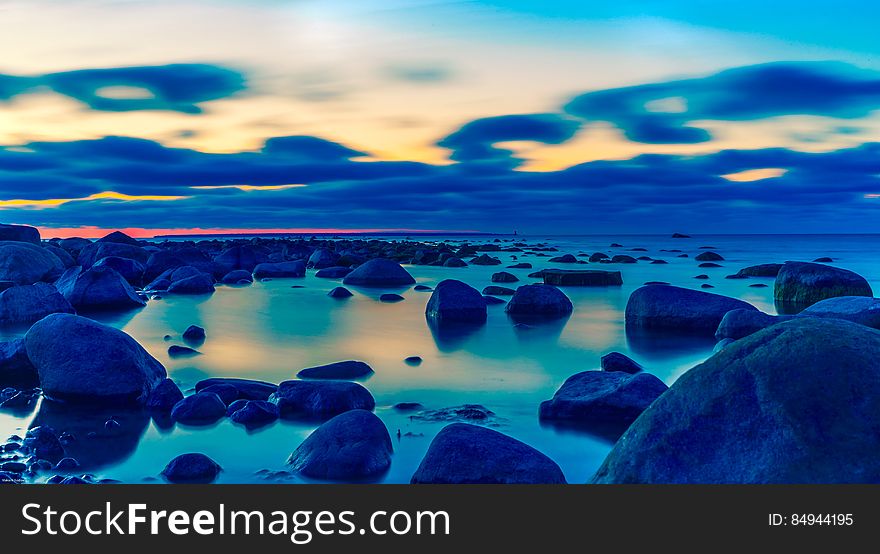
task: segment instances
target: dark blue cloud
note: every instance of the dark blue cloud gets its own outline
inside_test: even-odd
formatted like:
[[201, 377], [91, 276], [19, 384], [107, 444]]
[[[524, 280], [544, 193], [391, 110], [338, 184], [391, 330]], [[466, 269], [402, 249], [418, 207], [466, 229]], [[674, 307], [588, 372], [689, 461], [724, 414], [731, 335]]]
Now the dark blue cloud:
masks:
[[448, 81], [452, 76], [452, 72], [448, 67], [435, 64], [397, 64], [386, 68], [385, 73], [394, 80], [412, 83], [434, 83]]
[[[172, 64], [170, 65], [78, 70], [52, 73], [34, 77], [24, 77], [0, 75], [0, 100], [8, 100], [18, 95], [44, 87], [79, 101], [94, 110], [120, 112], [143, 110], [162, 110], [196, 114], [202, 111], [200, 104], [234, 95], [245, 88], [245, 80], [242, 74], [233, 70], [212, 65], [198, 64]], [[139, 97], [112, 97], [103, 95], [102, 90], [111, 87], [133, 87], [147, 93]]]
[[[590, 121], [608, 121], [619, 127], [630, 140], [645, 143], [696, 143], [709, 141], [712, 137], [705, 130], [688, 125], [700, 120], [737, 121], [788, 115], [813, 115], [846, 118], [862, 117], [880, 107], [880, 73], [858, 69], [845, 64], [830, 62], [774, 63], [730, 69], [707, 77], [650, 84], [586, 93], [576, 97], [565, 106], [566, 112]], [[681, 107], [680, 111], [651, 111], [650, 104], [675, 99]]]
[[305, 161], [309, 160], [316, 161], [337, 161], [366, 156], [366, 153], [357, 151], [331, 141], [311, 136], [289, 136], [271, 138], [265, 142], [263, 152], [271, 156], [279, 156], [287, 158], [297, 158]]

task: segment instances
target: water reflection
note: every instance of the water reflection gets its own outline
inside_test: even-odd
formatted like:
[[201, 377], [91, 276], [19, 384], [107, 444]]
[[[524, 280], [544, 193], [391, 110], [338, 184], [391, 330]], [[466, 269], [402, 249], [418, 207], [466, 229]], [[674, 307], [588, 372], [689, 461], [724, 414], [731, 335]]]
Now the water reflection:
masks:
[[450, 353], [463, 348], [467, 345], [468, 341], [474, 339], [477, 334], [485, 329], [485, 323], [447, 322], [442, 322], [430, 317], [425, 317], [427, 325], [436, 344], [438, 349], [442, 352]]
[[715, 344], [714, 337], [705, 335], [697, 335], [665, 330], [654, 330], [631, 326], [625, 326], [626, 341], [630, 350], [647, 361], [666, 361], [697, 354], [710, 354]]

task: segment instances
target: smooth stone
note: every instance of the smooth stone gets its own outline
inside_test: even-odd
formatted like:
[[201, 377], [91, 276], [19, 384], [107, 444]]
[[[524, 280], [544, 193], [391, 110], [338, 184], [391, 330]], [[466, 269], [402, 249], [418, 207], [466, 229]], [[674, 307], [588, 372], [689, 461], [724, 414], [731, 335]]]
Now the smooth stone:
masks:
[[842, 319], [877, 329], [880, 329], [880, 299], [862, 296], [844, 296], [823, 300], [812, 305], [799, 314], [805, 316]]
[[214, 262], [230, 272], [241, 271], [249, 275], [259, 263], [269, 262], [269, 258], [266, 252], [262, 248], [249, 245], [235, 245], [226, 249], [214, 258]]
[[377, 287], [406, 286], [415, 284], [415, 280], [406, 269], [396, 262], [385, 258], [374, 258], [360, 265], [343, 279], [343, 284], [367, 287]]
[[621, 273], [617, 271], [587, 270], [568, 270], [546, 269], [541, 273], [545, 284], [557, 286], [619, 286], [623, 284]]
[[533, 268], [531, 263], [524, 262], [526, 263], [519, 263], [512, 265], [506, 267], [509, 269], [529, 269]]
[[319, 270], [315, 273], [315, 277], [322, 278], [329, 278], [334, 279], [339, 278], [343, 278], [354, 270], [348, 267], [327, 267]]
[[413, 289], [413, 290], [422, 292], [431, 291], [433, 290], [432, 287], [424, 285], [416, 285]]
[[234, 378], [210, 378], [197, 382], [195, 388], [196, 392], [200, 392], [205, 389], [212, 386], [221, 384], [234, 386], [238, 391], [238, 395], [240, 399], [253, 400], [267, 400], [278, 389], [278, 385], [262, 381]]
[[625, 314], [626, 326], [647, 329], [696, 332], [713, 334], [724, 316], [729, 311], [740, 308], [758, 311], [755, 307], [743, 301], [725, 296], [668, 285], [652, 285], [641, 287], [632, 293], [627, 303]]
[[38, 283], [31, 285], [13, 286], [0, 292], [0, 325], [18, 325], [31, 324], [53, 313], [74, 313], [75, 309], [57, 290], [54, 286], [43, 283]]
[[444, 267], [455, 268], [467, 267], [469, 265], [465, 261], [460, 258], [456, 257], [450, 257], [444, 261], [443, 264]]
[[610, 259], [610, 263], [614, 263], [633, 264], [638, 262], [634, 257], [628, 255], [624, 255], [615, 255]]
[[193, 343], [199, 343], [204, 342], [206, 338], [206, 334], [205, 329], [199, 326], [194, 325], [190, 325], [182, 334], [182, 338], [186, 341]]
[[170, 461], [161, 474], [167, 481], [174, 483], [200, 483], [204, 484], [214, 482], [222, 469], [219, 465], [206, 455], [199, 453], [187, 453], [176, 457]]
[[118, 273], [132, 286], [140, 286], [142, 282], [145, 269], [144, 265], [140, 262], [133, 259], [116, 256], [110, 256], [99, 259], [92, 267], [93, 269], [107, 267], [112, 269]]
[[39, 385], [39, 374], [28, 357], [23, 339], [19, 338], [4, 342], [0, 342], [0, 386], [30, 387]]
[[239, 393], [236, 387], [227, 383], [217, 384], [211, 385], [200, 390], [198, 393], [212, 393], [218, 395], [225, 405], [228, 406], [239, 399]]
[[564, 317], [570, 315], [573, 310], [573, 305], [566, 295], [554, 286], [542, 284], [520, 285], [504, 310], [510, 315], [516, 317]]
[[327, 294], [332, 298], [341, 299], [352, 297], [353, 293], [344, 287], [336, 287]]
[[[163, 250], [150, 254], [145, 264], [144, 281], [152, 281], [165, 272], [186, 266], [192, 266], [200, 271], [213, 275], [220, 266], [208, 257], [205, 253], [194, 247], [184, 247], [175, 249]], [[226, 272], [221, 269], [220, 276]]]
[[492, 257], [487, 254], [484, 254], [472, 259], [470, 263], [473, 265], [489, 266], [494, 265], [500, 265], [502, 262], [498, 258]]
[[47, 460], [53, 464], [56, 463], [65, 456], [64, 448], [60, 442], [55, 432], [51, 427], [45, 426], [39, 426], [28, 429], [23, 441], [22, 446], [27, 449], [30, 454], [38, 459]]
[[247, 400], [241, 408], [235, 411], [229, 416], [231, 420], [248, 428], [254, 428], [264, 426], [276, 421], [279, 417], [279, 411], [277, 406], [271, 402], [260, 400]]
[[719, 324], [715, 333], [716, 340], [730, 339], [734, 340], [738, 340], [761, 330], [772, 325], [791, 319], [792, 316], [780, 315], [772, 315], [759, 311], [748, 309], [735, 309], [726, 313]]
[[724, 267], [719, 264], [712, 262], [703, 262], [705, 263], [701, 263], [697, 266], [700, 268], [717, 268]]
[[260, 280], [267, 278], [299, 278], [305, 276], [306, 266], [302, 260], [297, 261], [270, 263], [261, 263], [254, 268], [253, 275], [254, 278]]
[[570, 254], [566, 254], [561, 256], [550, 258], [548, 261], [552, 263], [577, 263], [577, 259], [574, 255]]
[[326, 248], [317, 248], [310, 256], [307, 261], [307, 267], [320, 270], [333, 267], [337, 262], [340, 256], [336, 253]]
[[772, 263], [760, 264], [743, 268], [738, 271], [736, 275], [747, 277], [776, 277], [784, 264]]
[[423, 360], [420, 356], [410, 356], [406, 358], [403, 361], [409, 365], [414, 366], [422, 365], [421, 364]]
[[394, 303], [406, 300], [403, 296], [397, 294], [391, 293], [387, 293], [381, 295], [379, 299], [381, 302], [388, 303]]
[[249, 284], [253, 282], [252, 272], [242, 269], [231, 271], [223, 276], [221, 280], [221, 283], [229, 285], [234, 285]]
[[506, 304], [507, 302], [508, 301], [489, 295], [484, 295], [483, 297], [485, 300], [487, 305], [491, 305]]
[[603, 371], [614, 372], [621, 372], [631, 374], [642, 372], [645, 369], [639, 364], [627, 356], [619, 352], [612, 352], [601, 357], [600, 362], [600, 366]]
[[482, 291], [482, 295], [487, 296], [513, 296], [516, 292], [516, 290], [510, 288], [492, 285], [485, 287]]
[[813, 262], [818, 263], [829, 263], [833, 262], [833, 259], [829, 257], [821, 257], [814, 260], [813, 261]]
[[405, 412], [421, 410], [424, 406], [420, 403], [416, 402], [399, 402], [391, 407], [396, 410]]
[[170, 413], [174, 406], [184, 398], [184, 396], [177, 385], [172, 379], [166, 378], [155, 387], [149, 396], [145, 405], [148, 410], [154, 411], [160, 413]]
[[610, 255], [600, 252], [596, 252], [589, 256], [589, 261], [593, 263], [599, 262], [602, 260], [606, 260], [610, 259]]
[[297, 377], [304, 379], [339, 379], [343, 380], [363, 378], [371, 375], [375, 372], [366, 362], [349, 360], [337, 362], [325, 365], [307, 368], [301, 370], [297, 373]]
[[861, 276], [851, 271], [826, 265], [806, 262], [786, 262], [777, 275], [774, 288], [774, 296], [778, 310], [787, 313], [797, 312], [818, 302], [829, 298], [845, 296], [858, 296], [873, 297], [873, 292], [867, 281]]
[[171, 412], [171, 416], [172, 420], [185, 424], [210, 424], [226, 416], [227, 406], [217, 394], [210, 392], [199, 392], [187, 397], [175, 404]]
[[427, 304], [425, 313], [428, 318], [437, 322], [478, 323], [486, 322], [487, 316], [487, 303], [479, 291], [463, 282], [452, 279], [446, 279], [437, 284]]
[[54, 281], [65, 270], [65, 266], [58, 257], [42, 247], [28, 242], [12, 241], [0, 241], [0, 281], [9, 281], [17, 285], [29, 285], [42, 281]]
[[167, 351], [169, 356], [173, 358], [180, 357], [189, 357], [198, 355], [202, 354], [197, 350], [186, 346], [176, 345], [170, 345]]
[[97, 265], [84, 271], [79, 265], [66, 270], [56, 283], [56, 288], [75, 309], [81, 311], [120, 310], [144, 307], [146, 303], [135, 291], [126, 279], [119, 273], [110, 267]]
[[448, 407], [420, 412], [414, 419], [433, 422], [472, 422], [489, 423], [495, 421], [496, 415], [493, 411], [480, 404], [462, 404], [464, 405]]
[[491, 277], [491, 282], [496, 283], [509, 283], [518, 282], [519, 280], [516, 276], [508, 272], [496, 272]]
[[30, 243], [36, 245], [41, 245], [41, 240], [40, 234], [37, 228], [25, 225], [5, 224], [0, 224], [0, 241], [13, 241]]
[[694, 257], [695, 261], [706, 262], [711, 262], [724, 261], [723, 257], [715, 252], [710, 251], [706, 251], [701, 253]]
[[372, 410], [375, 406], [375, 400], [367, 389], [357, 383], [346, 381], [339, 381], [289, 380], [281, 383], [276, 391], [268, 400], [278, 405], [280, 417], [284, 419], [297, 419], [301, 418], [310, 419], [325, 419], [353, 409], [361, 409]]
[[140, 244], [138, 240], [120, 231], [114, 231], [95, 241], [98, 243], [113, 243], [134, 245], [136, 246]]
[[177, 280], [173, 280], [166, 292], [174, 294], [186, 294], [197, 295], [213, 293], [215, 290], [213, 277], [205, 273], [202, 273]]

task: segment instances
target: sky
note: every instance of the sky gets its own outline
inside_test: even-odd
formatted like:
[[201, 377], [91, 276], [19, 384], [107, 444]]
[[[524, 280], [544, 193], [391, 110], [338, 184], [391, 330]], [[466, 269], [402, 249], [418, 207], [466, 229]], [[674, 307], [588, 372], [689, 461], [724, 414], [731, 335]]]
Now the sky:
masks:
[[819, 3], [745, 0], [733, 4], [710, 0], [555, 1], [493, 0], [0, 0], [0, 222], [39, 226], [43, 236], [101, 236], [111, 229], [125, 229], [137, 237], [169, 233], [416, 230], [535, 234], [744, 233], [880, 233], [880, 41], [875, 39], [880, 3], [839, 0], [831, 11]]

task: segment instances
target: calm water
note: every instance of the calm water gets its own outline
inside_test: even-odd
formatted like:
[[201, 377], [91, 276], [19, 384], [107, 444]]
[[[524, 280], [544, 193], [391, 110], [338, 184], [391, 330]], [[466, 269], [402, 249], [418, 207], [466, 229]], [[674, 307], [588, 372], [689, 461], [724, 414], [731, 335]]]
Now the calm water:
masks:
[[[304, 279], [280, 279], [241, 288], [218, 286], [216, 293], [207, 297], [166, 296], [139, 311], [104, 317], [104, 321], [128, 332], [162, 363], [184, 392], [208, 376], [243, 377], [277, 382], [291, 378], [301, 368], [347, 359], [366, 360], [377, 373], [363, 383], [376, 398], [378, 413], [394, 438], [395, 454], [385, 482], [408, 482], [434, 435], [445, 424], [414, 421], [390, 408], [397, 402], [421, 402], [428, 410], [468, 403], [483, 404], [497, 414], [497, 429], [530, 444], [557, 461], [570, 483], [588, 481], [611, 447], [610, 441], [584, 432], [542, 427], [536, 409], [572, 373], [598, 368], [600, 356], [615, 349], [630, 355], [668, 384], [711, 354], [712, 342], [627, 337], [622, 320], [628, 294], [648, 280], [695, 288], [707, 281], [717, 287], [712, 292], [740, 298], [773, 313], [772, 279], [727, 280], [723, 277], [747, 265], [831, 256], [835, 265], [858, 272], [880, 291], [880, 265], [876, 257], [880, 236], [708, 236], [678, 240], [658, 236], [516, 237], [532, 245], [541, 241], [559, 248], [558, 254], [602, 251], [666, 259], [670, 264], [568, 266], [621, 270], [625, 285], [615, 288], [565, 288], [575, 307], [571, 318], [526, 329], [515, 328], [500, 305], [489, 307], [488, 323], [468, 336], [436, 335], [427, 325], [423, 311], [431, 293], [402, 289], [352, 289], [356, 296], [342, 301], [325, 296], [340, 280], [317, 279], [311, 270]], [[100, 429], [111, 414], [121, 421], [125, 432], [112, 440], [79, 440], [73, 451], [83, 465], [80, 471], [129, 482], [155, 478], [169, 460], [184, 452], [204, 452], [225, 468], [219, 482], [264, 482], [257, 469], [282, 470], [288, 456], [315, 426], [281, 421], [252, 433], [226, 420], [207, 427], [160, 424], [138, 414], [105, 413], [85, 414], [44, 405], [23, 417], [0, 412], [0, 435], [22, 434], [34, 420], [66, 428], [75, 420], [79, 437]], [[511, 255], [533, 264], [534, 270], [508, 270], [528, 284], [527, 274], [545, 267], [567, 267], [524, 253], [490, 253], [505, 262], [500, 266], [456, 268], [406, 266], [420, 284], [433, 285], [445, 278], [457, 278], [479, 289], [490, 284], [490, 275], [515, 262]], [[206, 328], [208, 336], [197, 357], [171, 360], [167, 354], [166, 333], [179, 345], [181, 332], [192, 323]], [[693, 258], [704, 245], [714, 246], [726, 259], [722, 268], [702, 269]], [[379, 294], [394, 291], [407, 299], [397, 304], [379, 303]], [[411, 367], [402, 360], [415, 354], [424, 358], [421, 366]], [[660, 249], [681, 249], [692, 257], [682, 259]], [[749, 288], [756, 281], [770, 284], [769, 288]], [[701, 272], [710, 275], [710, 281], [692, 279]], [[624, 248], [609, 249], [611, 242], [623, 243]], [[627, 252], [634, 247], [646, 248], [648, 252]], [[471, 244], [493, 239], [473, 238]]]

